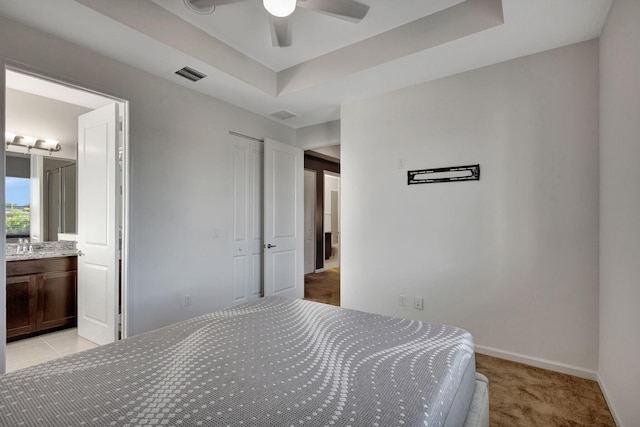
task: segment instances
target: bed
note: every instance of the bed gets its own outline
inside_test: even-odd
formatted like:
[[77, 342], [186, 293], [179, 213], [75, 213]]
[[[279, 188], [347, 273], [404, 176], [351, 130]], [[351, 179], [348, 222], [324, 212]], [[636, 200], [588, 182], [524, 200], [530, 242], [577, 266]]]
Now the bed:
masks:
[[476, 373], [472, 335], [456, 327], [388, 317], [303, 300], [269, 297], [232, 308], [216, 312], [37, 366], [0, 376], [0, 425], [93, 426], [182, 425], [239, 426], [263, 425], [272, 426], [488, 426], [488, 399], [486, 379]]

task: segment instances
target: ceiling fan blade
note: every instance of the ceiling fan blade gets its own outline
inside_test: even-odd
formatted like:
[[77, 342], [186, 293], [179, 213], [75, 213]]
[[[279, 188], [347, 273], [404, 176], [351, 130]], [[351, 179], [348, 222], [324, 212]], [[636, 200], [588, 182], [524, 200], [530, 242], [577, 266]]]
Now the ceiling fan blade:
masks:
[[315, 11], [337, 18], [351, 22], [358, 23], [365, 17], [369, 10], [369, 6], [358, 2], [354, 0], [298, 0], [297, 6]]
[[291, 29], [290, 22], [288, 17], [276, 17], [269, 15], [272, 44], [275, 47], [286, 47], [291, 45]]

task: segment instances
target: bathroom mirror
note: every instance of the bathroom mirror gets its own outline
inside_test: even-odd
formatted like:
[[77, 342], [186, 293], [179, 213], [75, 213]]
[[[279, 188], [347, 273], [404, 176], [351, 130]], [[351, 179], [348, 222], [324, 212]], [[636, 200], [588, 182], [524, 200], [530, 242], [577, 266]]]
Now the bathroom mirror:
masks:
[[45, 156], [29, 155], [6, 152], [6, 172], [5, 176], [6, 192], [6, 221], [7, 243], [17, 242], [19, 238], [28, 238], [32, 241], [58, 241], [58, 233], [76, 234], [77, 227], [76, 204], [77, 198], [76, 194], [77, 188], [76, 161], [72, 160]]

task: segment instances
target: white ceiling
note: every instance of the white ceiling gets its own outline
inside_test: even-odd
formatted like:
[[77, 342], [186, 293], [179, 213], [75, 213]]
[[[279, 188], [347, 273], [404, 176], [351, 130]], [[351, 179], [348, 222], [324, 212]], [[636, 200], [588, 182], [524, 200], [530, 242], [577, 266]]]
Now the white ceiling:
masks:
[[84, 107], [93, 110], [113, 103], [115, 101], [106, 97], [83, 90], [78, 89], [39, 78], [29, 75], [8, 70], [6, 73], [6, 87], [19, 91], [32, 94], [75, 105]]
[[340, 161], [340, 145], [334, 145], [330, 146], [317, 148], [310, 150], [305, 151], [305, 153], [309, 153], [318, 157], [331, 161], [339, 163]]
[[[48, 154], [41, 152], [34, 153], [65, 159], [75, 159], [76, 155], [77, 129], [77, 119], [79, 115], [115, 102], [114, 100], [100, 95], [29, 75], [8, 70], [6, 74], [6, 85], [8, 89], [6, 99], [6, 129], [16, 134], [32, 136], [44, 139], [53, 139], [59, 141], [62, 148], [59, 152]], [[8, 146], [7, 150], [23, 154], [26, 152], [22, 147]]]
[[[283, 48], [271, 47], [266, 15], [259, 0], [251, 0], [218, 6], [212, 15], [198, 15], [187, 10], [181, 0], [2, 0], [0, 4], [0, 14], [50, 33], [169, 80], [270, 118], [270, 113], [282, 110], [291, 111], [299, 116], [280, 122], [296, 128], [339, 119], [340, 105], [350, 100], [362, 98], [558, 47], [599, 37], [612, 0], [369, 0], [358, 0], [371, 6], [369, 13], [358, 25], [306, 10], [296, 10], [292, 16], [292, 46]], [[209, 76], [195, 84], [173, 74], [184, 66], [190, 66]]]
[[[284, 48], [273, 48], [271, 42], [268, 21], [268, 14], [262, 5], [262, 0], [247, 0], [218, 6], [211, 15], [201, 15], [192, 12], [184, 6], [183, 0], [152, 0], [152, 1], [262, 64], [275, 71], [280, 71], [337, 49], [371, 37], [464, 1], [465, 0], [402, 0], [402, 7], [398, 7], [398, 1], [380, 0], [357, 0], [371, 6], [366, 18], [357, 24], [334, 18], [301, 8], [296, 9], [290, 19], [292, 27], [292, 46]], [[242, 20], [239, 26], [238, 17]]]

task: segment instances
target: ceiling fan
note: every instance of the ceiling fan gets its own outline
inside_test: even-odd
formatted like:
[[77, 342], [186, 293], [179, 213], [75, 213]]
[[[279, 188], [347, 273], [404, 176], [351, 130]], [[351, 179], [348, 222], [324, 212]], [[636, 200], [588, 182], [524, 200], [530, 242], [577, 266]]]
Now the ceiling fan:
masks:
[[[297, 7], [308, 9], [336, 18], [355, 23], [359, 22], [368, 14], [369, 6], [354, 0], [263, 0], [263, 4], [269, 15], [272, 43], [276, 47], [285, 47], [291, 45], [290, 16]], [[246, 0], [183, 0], [186, 6], [192, 11], [201, 14], [211, 14], [217, 6]]]

